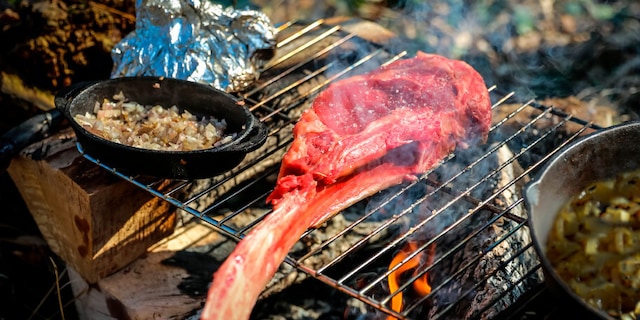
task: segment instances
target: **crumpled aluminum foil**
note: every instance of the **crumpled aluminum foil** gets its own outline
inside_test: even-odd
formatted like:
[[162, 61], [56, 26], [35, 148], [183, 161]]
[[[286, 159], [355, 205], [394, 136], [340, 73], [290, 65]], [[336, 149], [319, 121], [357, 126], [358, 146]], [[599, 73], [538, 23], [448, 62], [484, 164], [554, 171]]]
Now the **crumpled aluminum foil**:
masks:
[[203, 0], [136, 0], [136, 28], [113, 48], [111, 54], [114, 64], [111, 77], [136, 76], [164, 76], [209, 84], [221, 90], [229, 92], [237, 92], [247, 88], [259, 77], [258, 69], [275, 49], [277, 32], [267, 16], [261, 12], [253, 10], [238, 10]]

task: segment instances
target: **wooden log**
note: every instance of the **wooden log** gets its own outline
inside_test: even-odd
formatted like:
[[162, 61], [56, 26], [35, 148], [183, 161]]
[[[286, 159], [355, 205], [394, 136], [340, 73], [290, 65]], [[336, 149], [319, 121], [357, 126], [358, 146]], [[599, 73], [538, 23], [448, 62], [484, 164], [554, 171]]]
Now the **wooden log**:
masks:
[[175, 209], [166, 202], [154, 197], [147, 192], [109, 173], [82, 157], [75, 146], [75, 135], [68, 129], [25, 148], [20, 155], [13, 159], [8, 169], [8, 173], [16, 185], [41, 232], [51, 249], [88, 281], [94, 283], [106, 276], [115, 272], [142, 255], [152, 245], [173, 232], [176, 220]]
[[[191, 223], [178, 227], [173, 235], [162, 240], [150, 248], [147, 254], [116, 273], [100, 280], [92, 286], [72, 269], [68, 267], [71, 286], [75, 297], [75, 304], [80, 319], [184, 319], [197, 313], [202, 307], [205, 301], [206, 285], [210, 280], [211, 273], [222, 261], [195, 259], [193, 255], [204, 255], [195, 251], [207, 250], [213, 245], [224, 251], [230, 251], [233, 247], [232, 243], [208, 225], [197, 223]], [[187, 293], [182, 289], [189, 280], [199, 276], [207, 279], [200, 293], [193, 291]], [[180, 254], [186, 255], [189, 262], [189, 268], [171, 263]]]

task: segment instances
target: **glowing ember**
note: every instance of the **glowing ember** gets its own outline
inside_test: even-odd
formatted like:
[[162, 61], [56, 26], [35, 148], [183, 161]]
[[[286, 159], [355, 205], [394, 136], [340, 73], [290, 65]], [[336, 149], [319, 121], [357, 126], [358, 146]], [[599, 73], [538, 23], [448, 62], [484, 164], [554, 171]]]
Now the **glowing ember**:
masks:
[[[425, 253], [428, 255], [425, 263], [430, 265], [432, 263], [434, 255], [435, 245], [432, 245], [428, 254], [423, 251], [420, 252], [412, 258], [401, 265], [395, 270], [388, 275], [388, 282], [389, 290], [392, 294], [398, 290], [400, 279], [405, 272], [412, 270], [414, 276], [418, 273], [421, 265], [422, 257]], [[408, 242], [406, 246], [393, 258], [389, 266], [389, 270], [393, 269], [399, 264], [403, 262], [412, 252], [416, 251], [418, 246], [416, 242]], [[428, 281], [428, 273], [425, 273], [413, 282], [413, 288], [416, 293], [421, 296], [427, 296], [431, 291], [431, 287]], [[402, 311], [403, 303], [403, 292], [399, 292], [391, 299], [391, 307], [393, 311], [400, 312]], [[390, 316], [386, 319], [389, 320], [396, 319], [394, 316]]]

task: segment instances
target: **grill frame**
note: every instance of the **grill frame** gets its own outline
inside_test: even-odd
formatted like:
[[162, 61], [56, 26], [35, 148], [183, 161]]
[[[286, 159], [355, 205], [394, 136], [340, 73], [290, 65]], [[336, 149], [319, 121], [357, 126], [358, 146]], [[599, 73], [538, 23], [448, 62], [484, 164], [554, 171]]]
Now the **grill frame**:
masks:
[[[494, 213], [496, 218], [504, 218], [515, 222], [518, 229], [510, 229], [511, 234], [522, 228], [528, 229], [526, 217], [511, 215], [511, 210], [522, 203], [521, 196], [513, 203], [504, 208], [497, 207], [491, 202], [508, 187], [521, 181], [541, 167], [554, 154], [583, 134], [601, 128], [593, 124], [550, 107], [538, 104], [535, 100], [519, 102], [513, 92], [503, 94], [495, 87], [490, 87], [494, 111], [507, 105], [519, 105], [516, 109], [494, 123], [490, 130], [492, 134], [524, 112], [534, 111], [538, 114], [530, 121], [524, 124], [509, 137], [502, 139], [486, 153], [475, 159], [460, 173], [445, 181], [434, 180], [431, 174], [455, 158], [455, 153], [442, 161], [441, 165], [420, 176], [419, 180], [401, 187], [399, 191], [388, 196], [388, 201], [412, 188], [417, 183], [425, 183], [435, 190], [430, 193], [443, 192], [450, 194], [454, 198], [447, 204], [448, 208], [458, 201], [463, 201], [475, 206], [474, 211], [466, 213], [406, 258], [405, 262], [434, 243], [479, 210], [488, 210]], [[287, 115], [286, 110], [308, 103], [320, 90], [333, 81], [360, 71], [360, 67], [372, 61], [378, 56], [384, 54], [389, 56], [383, 64], [389, 63], [405, 56], [408, 52], [390, 53], [383, 46], [370, 43], [374, 50], [365, 54], [346, 68], [322, 78], [333, 66], [323, 65], [292, 82], [281, 85], [288, 75], [305, 68], [308, 64], [359, 37], [342, 29], [339, 25], [335, 26], [325, 24], [324, 19], [305, 24], [296, 21], [279, 26], [280, 33], [296, 26], [301, 28], [278, 42], [278, 49], [282, 51], [309, 32], [319, 32], [307, 45], [298, 47], [264, 65], [263, 74], [331, 37], [338, 37], [337, 41], [310, 55], [285, 71], [263, 81], [250, 91], [239, 94], [251, 111], [260, 114], [260, 121], [268, 122], [277, 117], [280, 121], [277, 126], [272, 125], [270, 135], [274, 135], [286, 126], [295, 123], [296, 119]], [[263, 171], [231, 192], [218, 198], [204, 209], [197, 209], [192, 205], [235, 177], [277, 153], [285, 150], [292, 141], [290, 137], [279, 142], [261, 155], [233, 170], [222, 179], [186, 199], [179, 195], [194, 181], [175, 180], [161, 191], [157, 188], [164, 180], [155, 180], [144, 177], [126, 175], [85, 153], [81, 145], [77, 143], [77, 148], [85, 158], [123, 179], [168, 202], [194, 217], [194, 221], [207, 223], [226, 236], [239, 241], [250, 228], [261, 221], [271, 210], [266, 211], [248, 224], [235, 228], [231, 221], [252, 206], [263, 204], [268, 192], [246, 199], [244, 205], [219, 219], [214, 213], [232, 199], [243, 197], [247, 189], [264, 181], [277, 172], [277, 167], [271, 167]], [[331, 275], [327, 271], [367, 244], [367, 240], [377, 235], [373, 233], [353, 244], [351, 248], [320, 268], [309, 267], [305, 261], [337, 239], [341, 234], [334, 236], [318, 245], [317, 249], [299, 257], [288, 256], [285, 262], [312, 277], [340, 291], [365, 303], [374, 309], [397, 318], [406, 318], [412, 316], [412, 311], [427, 300], [429, 296], [415, 300], [401, 312], [393, 311], [388, 304], [397, 292], [381, 297], [373, 293], [374, 289], [381, 286], [391, 271], [379, 275], [363, 288], [354, 288], [348, 281], [361, 272], [364, 268], [400, 248], [400, 244], [408, 239], [423, 226], [430, 222], [424, 220], [386, 245], [367, 260], [339, 278]], [[501, 164], [489, 177], [530, 152], [547, 138], [552, 137], [571, 124], [580, 127], [546, 152], [536, 155], [540, 157], [525, 168], [524, 172], [488, 197], [480, 199], [470, 195], [472, 189], [487, 182], [484, 177], [463, 191], [451, 185], [456, 179], [482, 161], [497, 152], [498, 148], [534, 129], [537, 122], [550, 120], [558, 121], [526, 147], [516, 152], [509, 162]], [[539, 301], [546, 298], [544, 285], [539, 282], [527, 289], [513, 305], [499, 314], [503, 317], [541, 313], [554, 314], [555, 310], [540, 310]], [[279, 106], [276, 102], [285, 94], [298, 89], [301, 85], [317, 78], [321, 79], [291, 101]], [[494, 299], [494, 305], [517, 286], [540, 269], [539, 263]], [[410, 214], [412, 209], [404, 209], [382, 224], [378, 230], [383, 230], [404, 215]], [[382, 207], [378, 206], [363, 214], [362, 220], [355, 220], [342, 232], [346, 233]], [[283, 87], [274, 93], [258, 99], [261, 93], [277, 83]], [[407, 289], [412, 281], [431, 269], [427, 267], [402, 285], [399, 290]], [[517, 257], [526, 250], [533, 250], [531, 242], [523, 246], [512, 258]], [[495, 272], [504, 268], [510, 262], [505, 260]], [[455, 247], [445, 254], [455, 254], [460, 247]], [[302, 238], [318, 231], [310, 230], [304, 234]], [[468, 293], [463, 293], [457, 298], [464, 299]], [[435, 211], [444, 212], [444, 207]], [[486, 249], [498, 244], [492, 243]], [[468, 240], [474, 236], [469, 233]], [[492, 276], [487, 274], [485, 280]]]

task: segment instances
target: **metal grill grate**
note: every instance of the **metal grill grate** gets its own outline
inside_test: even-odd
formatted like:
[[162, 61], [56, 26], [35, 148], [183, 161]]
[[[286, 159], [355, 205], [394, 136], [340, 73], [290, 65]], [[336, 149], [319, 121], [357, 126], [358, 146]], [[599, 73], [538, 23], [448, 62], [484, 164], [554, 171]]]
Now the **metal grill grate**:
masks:
[[[541, 271], [530, 241], [519, 188], [555, 152], [581, 135], [600, 128], [532, 101], [522, 103], [511, 94], [500, 94], [496, 88], [490, 88], [493, 101], [494, 122], [486, 146], [458, 151], [415, 181], [382, 192], [348, 209], [332, 220], [341, 219], [341, 228], [310, 230], [300, 240], [306, 244], [291, 252], [286, 262], [313, 277], [371, 306], [373, 310], [400, 318], [449, 318], [464, 313], [476, 317], [517, 314], [524, 318], [537, 312], [552, 313], [549, 309], [541, 311], [539, 300], [544, 298]], [[291, 23], [281, 26], [278, 54], [262, 71], [263, 78], [254, 89], [240, 96], [270, 129], [269, 139], [264, 147], [249, 155], [239, 167], [222, 176], [195, 181], [172, 181], [168, 187], [151, 178], [125, 175], [86, 154], [86, 158], [128, 181], [213, 226], [229, 237], [238, 239], [270, 212], [264, 203], [278, 169], [277, 165], [291, 141], [291, 128], [317, 92], [336, 79], [369, 70], [402, 57], [405, 53], [394, 53], [379, 45], [320, 20], [309, 24]], [[399, 277], [398, 289], [390, 293], [389, 278], [399, 273], [399, 269], [418, 259], [422, 265], [412, 268], [413, 274]], [[426, 276], [431, 287], [430, 294], [417, 294], [412, 286]], [[400, 263], [390, 267], [391, 260], [408, 245], [412, 246]], [[400, 309], [394, 302], [400, 294], [404, 294], [404, 304]], [[475, 275], [480, 265], [490, 265], [481, 276]], [[317, 259], [328, 251], [330, 259]]]

